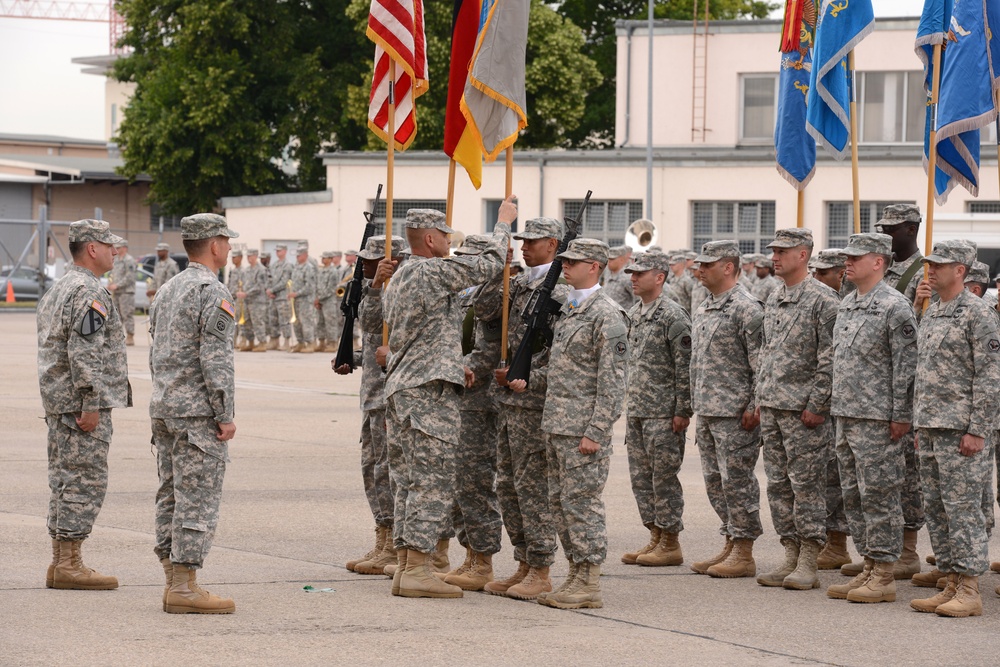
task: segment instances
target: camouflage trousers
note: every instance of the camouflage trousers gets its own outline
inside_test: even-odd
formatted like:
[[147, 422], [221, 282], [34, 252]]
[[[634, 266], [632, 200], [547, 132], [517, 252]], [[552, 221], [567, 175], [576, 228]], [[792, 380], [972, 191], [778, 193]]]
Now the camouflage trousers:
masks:
[[340, 309], [340, 300], [334, 297], [320, 301], [319, 317], [321, 322], [317, 324], [318, 336], [323, 338], [335, 345], [338, 343], [343, 332], [344, 320], [342, 311]]
[[134, 335], [135, 305], [135, 293], [116, 290], [112, 295], [114, 306], [117, 309], [122, 320], [125, 332], [130, 335]]
[[156, 449], [159, 484], [155, 504], [155, 553], [159, 559], [169, 558], [171, 562], [197, 568], [202, 566], [212, 544], [219, 517], [219, 508], [226, 465], [229, 460], [227, 443], [216, 439], [216, 422], [211, 417], [192, 417], [188, 418], [152, 419], [152, 441]]
[[392, 526], [394, 518], [393, 501], [395, 490], [390, 478], [388, 448], [386, 432], [386, 410], [383, 408], [364, 411], [361, 434], [361, 466], [364, 490], [373, 517], [377, 526]]
[[611, 446], [603, 447], [595, 454], [585, 455], [579, 452], [580, 437], [551, 434], [546, 434], [549, 465], [549, 497], [556, 528], [565, 554], [571, 562], [601, 564], [606, 559], [607, 547], [606, 514], [602, 496], [609, 473]]
[[925, 516], [921, 478], [920, 457], [914, 445], [914, 433], [912, 429], [897, 442], [902, 448], [904, 460], [904, 475], [900, 499], [905, 530], [919, 531], [925, 524]]
[[[255, 335], [252, 314], [249, 304], [245, 299], [241, 300], [237, 300], [236, 310], [237, 330], [237, 337], [241, 337], [252, 344]], [[239, 324], [240, 319], [244, 320], [244, 324]]]
[[801, 418], [802, 412], [760, 407], [760, 414], [764, 465], [767, 478], [767, 496], [775, 530], [781, 538], [801, 542], [807, 540], [825, 544], [827, 507], [825, 492], [829, 449], [830, 417], [813, 430], [805, 426]]
[[958, 451], [963, 432], [957, 430], [921, 428], [919, 432], [920, 455], [927, 526], [939, 571], [979, 577], [989, 569], [987, 531], [982, 506], [984, 481], [991, 472], [992, 455], [988, 442], [983, 451], [971, 456], [964, 456]]
[[696, 443], [699, 450], [704, 478], [710, 503], [722, 522], [720, 533], [736, 539], [755, 539], [762, 534], [760, 515], [760, 487], [754, 471], [760, 450], [760, 428], [745, 432], [741, 426], [739, 417], [706, 417], [698, 416], [696, 428]]
[[[460, 544], [478, 553], [493, 554], [500, 552], [503, 525], [496, 490], [497, 468], [496, 445], [496, 411], [462, 410], [460, 442], [456, 452], [455, 502], [453, 508], [453, 524]], [[474, 400], [486, 400], [484, 396], [476, 396]]]
[[274, 324], [276, 332], [275, 337], [279, 334], [287, 340], [291, 339], [292, 331], [292, 326], [290, 322], [291, 314], [291, 304], [283, 291], [270, 301], [273, 307]]
[[108, 455], [111, 433], [111, 410], [101, 410], [98, 428], [88, 434], [75, 425], [74, 414], [46, 415], [48, 430], [48, 478], [50, 490], [47, 525], [50, 537], [63, 541], [83, 540], [90, 534], [105, 499], [108, 481]]
[[452, 505], [454, 501], [455, 455], [457, 436], [454, 420], [459, 411], [460, 398], [455, 384], [438, 380], [413, 388], [400, 390], [387, 397], [386, 412], [390, 473], [396, 486], [394, 505], [394, 541], [397, 548], [405, 548], [427, 553], [433, 551], [437, 542], [450, 527]]
[[[826, 531], [834, 531], [846, 534], [850, 534], [844, 507], [843, 495], [840, 478], [839, 465], [836, 454], [835, 439], [830, 437], [827, 444], [826, 487]], [[831, 435], [835, 435], [835, 426], [831, 425], [829, 430]]]
[[684, 506], [683, 490], [677, 476], [683, 462], [685, 447], [685, 433], [673, 433], [672, 418], [657, 419], [627, 418], [625, 442], [627, 449], [632, 490], [643, 525], [648, 526], [654, 525], [670, 533], [680, 533], [683, 529], [682, 517]]
[[549, 500], [549, 476], [550, 463], [547, 457], [545, 435], [541, 429], [542, 411], [501, 404], [498, 416], [497, 441], [497, 492], [503, 523], [514, 550], [514, 559], [518, 562], [525, 562], [534, 567], [548, 567], [553, 563], [556, 550], [556, 532]]
[[313, 304], [313, 300], [311, 296], [304, 295], [295, 299], [294, 309], [296, 317], [296, 321], [293, 325], [296, 342], [305, 344], [312, 343], [316, 338], [316, 310]]
[[836, 443], [845, 511], [855, 545], [861, 555], [879, 562], [893, 562], [899, 559], [902, 550], [903, 520], [900, 499], [904, 475], [903, 453], [897, 441], [891, 441], [889, 421], [836, 417]]
[[268, 313], [268, 302], [259, 300], [246, 300], [246, 307], [248, 322], [245, 326], [244, 337], [248, 340], [258, 343], [265, 343], [268, 339], [267, 325]]

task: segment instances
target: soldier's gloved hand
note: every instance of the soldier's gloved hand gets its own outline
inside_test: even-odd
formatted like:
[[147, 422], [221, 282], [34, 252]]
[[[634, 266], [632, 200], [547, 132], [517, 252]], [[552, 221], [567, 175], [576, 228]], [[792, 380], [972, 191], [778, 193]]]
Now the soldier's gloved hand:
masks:
[[903, 437], [910, 429], [910, 423], [902, 422], [890, 422], [890, 436], [891, 440], [896, 441]]
[[960, 454], [967, 457], [971, 456], [983, 451], [985, 442], [984, 438], [965, 433], [961, 438], [959, 450]]
[[94, 431], [98, 425], [99, 421], [99, 411], [95, 411], [91, 412], [82, 412], [74, 418], [80, 429], [87, 433]]
[[217, 423], [217, 439], [221, 441], [227, 441], [232, 439], [235, 436], [236, 428], [234, 421], [227, 423]]

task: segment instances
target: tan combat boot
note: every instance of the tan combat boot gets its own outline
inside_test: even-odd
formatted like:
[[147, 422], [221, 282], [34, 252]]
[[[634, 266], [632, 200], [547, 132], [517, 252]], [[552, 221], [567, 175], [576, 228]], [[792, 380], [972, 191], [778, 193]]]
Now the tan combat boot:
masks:
[[484, 587], [485, 592], [496, 595], [506, 595], [507, 590], [511, 587], [521, 582], [527, 575], [530, 569], [527, 563], [519, 561], [517, 571], [506, 579], [497, 581], [497, 580], [487, 583]]
[[[387, 537], [387, 531], [385, 527], [379, 526], [375, 526], [375, 544], [373, 548], [363, 556], [357, 559], [351, 560], [346, 563], [346, 567], [349, 571], [353, 571], [358, 564], [365, 561], [369, 561], [382, 551]], [[387, 538], [391, 540], [391, 534]]]
[[466, 591], [482, 591], [486, 584], [493, 581], [492, 554], [487, 554], [472, 552], [470, 565], [463, 573], [456, 575], [448, 574], [443, 581], [449, 584], [457, 586]]
[[291, 353], [300, 353], [304, 352], [304, 343], [298, 342], [288, 351]]
[[817, 569], [822, 570], [830, 570], [839, 568], [845, 565], [851, 564], [852, 560], [847, 548], [847, 534], [839, 531], [827, 531], [827, 543], [817, 557]]
[[919, 612], [932, 613], [941, 605], [951, 600], [956, 595], [956, 584], [959, 576], [955, 574], [948, 574], [946, 577], [947, 583], [944, 591], [940, 592], [929, 598], [912, 600], [910, 604], [911, 608]]
[[272, 337], [268, 339], [267, 348], [269, 350], [278, 350], [280, 341], [278, 337]]
[[386, 566], [397, 563], [397, 554], [391, 534], [391, 528], [384, 527], [385, 536], [382, 549], [370, 559], [361, 562], [355, 565], [354, 571], [359, 574], [370, 575], [384, 575]]
[[118, 580], [113, 576], [103, 575], [88, 567], [82, 562], [81, 549], [82, 540], [75, 541], [59, 541], [59, 559], [53, 569], [52, 588], [59, 589], [84, 590], [111, 590], [118, 588]]
[[991, 571], [996, 573], [1000, 573], [1000, 562], [992, 562], [990, 566]]
[[253, 346], [253, 343], [245, 339], [243, 343], [238, 346], [238, 351], [244, 352], [251, 351]]
[[407, 552], [407, 562], [399, 580], [399, 595], [404, 597], [419, 598], [423, 597], [434, 598], [460, 598], [464, 595], [461, 588], [441, 581], [432, 575], [430, 567], [430, 555], [410, 549]]
[[864, 584], [848, 592], [847, 600], [851, 602], [867, 603], [894, 602], [896, 597], [896, 586], [893, 571], [896, 562], [876, 562], [871, 571], [870, 575]]
[[545, 598], [550, 595], [563, 592], [572, 585], [579, 569], [579, 565], [568, 559], [568, 571], [567, 576], [559, 587], [550, 592], [541, 592], [536, 600], [540, 602]]
[[539, 603], [548, 606], [561, 609], [602, 608], [603, 604], [600, 583], [601, 565], [584, 562], [577, 565], [577, 569], [568, 586], [558, 592], [553, 592], [540, 599]]
[[328, 353], [334, 353], [338, 352], [338, 346], [328, 342], [323, 348], [322, 351]]
[[318, 338], [315, 342], [315, 351], [317, 352], [322, 351], [326, 344], [326, 339], [322, 338]]
[[864, 568], [864, 562], [863, 560], [859, 562], [854, 562], [843, 565], [840, 569], [840, 573], [845, 576], [849, 576], [853, 577], [856, 576], [862, 572]]
[[437, 542], [435, 550], [429, 554], [429, 565], [432, 572], [447, 572], [451, 570], [449, 556], [450, 542], [450, 538], [443, 538]]
[[868, 558], [864, 558], [861, 564], [863, 570], [847, 583], [830, 586], [827, 590], [827, 596], [834, 599], [846, 599], [850, 591], [859, 587], [865, 583], [870, 576], [875, 562]]
[[638, 556], [636, 562], [642, 566], [652, 567], [673, 566], [679, 565], [683, 563], [683, 557], [677, 534], [664, 531], [661, 531], [660, 539], [655, 548], [649, 552]]
[[650, 532], [650, 538], [648, 543], [637, 551], [623, 554], [621, 558], [621, 562], [629, 565], [637, 563], [637, 558], [641, 555], [646, 554], [653, 550], [659, 543], [662, 530], [654, 524], [650, 524], [646, 526]]
[[941, 588], [938, 584], [939, 580], [947, 576], [945, 573], [936, 568], [928, 572], [924, 572], [911, 576], [911, 582], [914, 586], [931, 588], [936, 587]]
[[47, 569], [46, 576], [46, 588], [53, 588], [54, 571], [60, 560], [60, 542], [55, 539], [51, 539], [52, 561]]
[[900, 558], [896, 563], [893, 574], [895, 579], [909, 579], [914, 575], [920, 573], [921, 564], [919, 556], [916, 551], [918, 531], [904, 530], [903, 539], [903, 546]]
[[956, 585], [956, 593], [951, 600], [937, 607], [935, 611], [938, 615], [942, 616], [962, 618], [972, 616], [981, 616], [983, 608], [979, 588], [978, 577], [963, 575], [958, 575]]
[[197, 613], [206, 614], [226, 614], [235, 612], [235, 604], [232, 599], [222, 598], [199, 588], [196, 579], [197, 570], [173, 563], [171, 580], [164, 602], [164, 612], [175, 614]]
[[531, 567], [528, 573], [521, 582], [511, 587], [505, 592], [508, 597], [523, 600], [536, 600], [541, 593], [547, 593], [552, 591], [552, 583], [549, 575], [550, 567]]
[[718, 578], [731, 578], [752, 577], [757, 573], [753, 554], [754, 540], [744, 538], [732, 539], [733, 545], [732, 550], [725, 560], [710, 567], [707, 571], [707, 575]]
[[795, 570], [784, 579], [783, 588], [791, 590], [810, 590], [820, 586], [817, 574], [817, 557], [820, 550], [818, 542], [810, 540], [803, 540], [800, 545], [798, 559]]
[[689, 568], [698, 574], [706, 574], [709, 568], [725, 560], [729, 555], [733, 547], [733, 540], [726, 535], [724, 547], [718, 554], [707, 560], [693, 563]]
[[127, 334], [125, 344], [127, 346], [133, 346], [135, 345], [134, 338], [134, 334]]
[[268, 344], [262, 341], [253, 345], [251, 352], [265, 352], [269, 350]]
[[770, 587], [781, 587], [786, 577], [790, 575], [796, 568], [799, 558], [799, 545], [792, 539], [784, 538], [780, 539], [785, 551], [784, 562], [777, 570], [759, 575], [756, 580], [759, 585]]
[[392, 577], [392, 585], [391, 592], [395, 597], [400, 595], [399, 589], [401, 577], [404, 570], [405, 570], [409, 555], [409, 549], [397, 549], [397, 564], [392, 569], [392, 573], [389, 570], [391, 566], [386, 566], [385, 573]]
[[433, 575], [443, 581], [449, 576], [465, 574], [472, 565], [472, 555], [474, 553], [470, 547], [466, 547], [466, 557], [461, 565], [446, 572], [433, 572]]
[[167, 595], [172, 579], [173, 566], [169, 558], [159, 559], [165, 575], [165, 586], [162, 599], [163, 605], [163, 610], [166, 611], [166, 601]]

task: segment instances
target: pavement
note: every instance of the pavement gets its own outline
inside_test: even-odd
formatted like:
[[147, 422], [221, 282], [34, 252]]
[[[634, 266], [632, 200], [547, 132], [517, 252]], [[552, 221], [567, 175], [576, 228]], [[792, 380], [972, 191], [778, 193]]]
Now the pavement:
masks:
[[[605, 607], [599, 610], [563, 611], [474, 592], [458, 600], [414, 600], [391, 596], [388, 578], [349, 573], [343, 563], [366, 552], [373, 542], [373, 528], [360, 477], [358, 374], [342, 378], [331, 373], [328, 354], [237, 353], [237, 436], [232, 442], [218, 532], [199, 582], [209, 590], [236, 599], [237, 613], [217, 616], [167, 615], [161, 609], [163, 572], [153, 552], [153, 500], [157, 482], [147, 409], [151, 390], [145, 320], [137, 319], [137, 345], [127, 350], [135, 407], [115, 411], [108, 495], [91, 538], [83, 545], [87, 564], [121, 581], [116, 591], [57, 591], [43, 587], [51, 551], [45, 525], [47, 502], [46, 429], [37, 388], [35, 326], [33, 313], [9, 313], [0, 319], [0, 415], [4, 416], [0, 450], [0, 665], [47, 665], [71, 659], [78, 665], [234, 664], [239, 665], [470, 665], [631, 665], [655, 663], [714, 665], [996, 665], [1000, 575], [982, 577], [983, 617], [953, 620], [911, 611], [909, 601], [933, 592], [900, 582], [896, 603], [865, 605], [827, 599], [824, 587], [846, 580], [837, 573], [821, 573], [822, 589], [798, 592], [759, 587], [752, 579], [717, 580], [693, 574], [687, 567], [645, 568], [620, 564], [619, 555], [646, 542], [630, 490], [622, 421], [617, 426], [606, 493], [609, 553], [602, 580]], [[719, 550], [718, 520], [708, 504], [694, 441], [689, 439], [681, 479], [687, 496], [681, 541], [687, 564]], [[762, 519], [766, 530], [754, 549], [759, 572], [775, 568], [783, 558], [767, 512], [761, 463]], [[515, 570], [507, 537], [493, 563], [500, 578]], [[566, 563], [559, 554], [553, 572], [557, 582], [565, 575]], [[453, 540], [450, 560], [460, 563], [465, 554]], [[918, 546], [922, 556], [930, 550], [925, 530]], [[1000, 558], [1000, 544], [994, 535], [990, 550]], [[304, 586], [331, 591], [306, 593]]]

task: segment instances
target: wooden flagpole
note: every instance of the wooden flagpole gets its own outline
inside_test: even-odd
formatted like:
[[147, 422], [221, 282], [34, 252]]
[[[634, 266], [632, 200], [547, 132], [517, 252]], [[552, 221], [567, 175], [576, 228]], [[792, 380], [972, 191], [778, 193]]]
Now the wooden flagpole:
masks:
[[804, 188], [797, 191], [797, 227], [800, 228], [804, 227]]
[[854, 230], [855, 234], [861, 233], [860, 212], [859, 177], [857, 107], [855, 77], [855, 59], [853, 48], [848, 54], [848, 68], [850, 80], [850, 100], [849, 105], [851, 130], [850, 135], [851, 147]]
[[[387, 179], [386, 188], [385, 259], [391, 261], [392, 253], [392, 237], [394, 166], [395, 120], [395, 83], [396, 63], [390, 56], [389, 61], [388, 78], [389, 82], [388, 103]], [[388, 345], [389, 331], [388, 324], [383, 318], [382, 346]], [[383, 286], [383, 291], [388, 285], [388, 280]]]
[[[934, 44], [932, 60], [932, 82], [930, 102], [931, 124], [930, 122], [927, 174], [928, 178], [926, 208], [925, 244], [925, 256], [930, 255], [932, 251], [933, 239], [933, 226], [935, 199], [935, 183], [937, 152], [937, 106], [939, 97], [942, 44]], [[924, 263], [923, 272], [924, 279], [928, 279], [929, 265]], [[921, 306], [921, 311], [925, 311], [930, 301], [925, 299]]]
[[446, 225], [451, 227], [453, 218], [453, 208], [455, 183], [456, 165], [454, 158], [451, 158], [449, 162], [448, 183], [447, 191], [446, 214]]
[[[501, 351], [500, 368], [506, 367], [508, 355], [508, 318], [510, 283], [510, 263], [505, 256], [503, 275], [501, 325]], [[511, 196], [512, 192], [513, 160], [513, 145], [506, 148], [505, 185], [505, 200]]]

